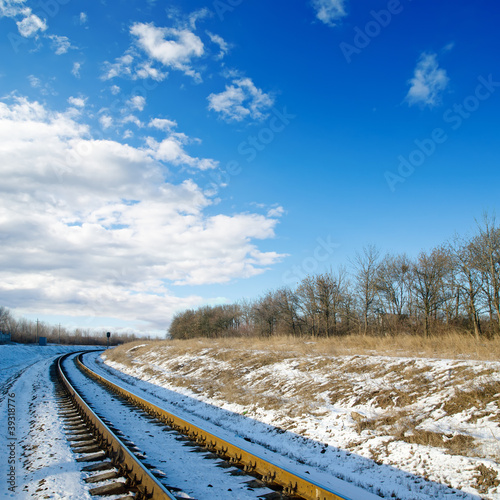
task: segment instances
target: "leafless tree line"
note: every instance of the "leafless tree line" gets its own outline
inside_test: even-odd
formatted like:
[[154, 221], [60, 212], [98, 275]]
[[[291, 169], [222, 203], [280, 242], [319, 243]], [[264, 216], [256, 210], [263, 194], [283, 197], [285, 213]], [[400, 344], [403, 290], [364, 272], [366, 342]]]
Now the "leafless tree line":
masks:
[[286, 286], [270, 291], [253, 301], [244, 300], [236, 304], [203, 307], [178, 313], [173, 320], [168, 333], [172, 338], [292, 335], [335, 336], [355, 333], [385, 335], [400, 333], [429, 335], [452, 331], [471, 333], [477, 338], [500, 335], [500, 229], [493, 216], [485, 214], [472, 237], [455, 236], [451, 241], [411, 259], [404, 254], [382, 256], [375, 246], [366, 246], [351, 260], [349, 268], [343, 267], [320, 274], [305, 277], [294, 289]]
[[[7, 307], [0, 306], [0, 331], [11, 335], [11, 342], [30, 344], [31, 343], [38, 343], [39, 337], [46, 337], [48, 343], [72, 345], [107, 345], [107, 341], [106, 331], [99, 332], [94, 330], [77, 328], [72, 330], [60, 325], [51, 325], [44, 322], [28, 320], [24, 318], [16, 319]], [[149, 335], [138, 337], [131, 333], [120, 333], [112, 332], [109, 341], [109, 345], [115, 345], [139, 339], [150, 339]]]

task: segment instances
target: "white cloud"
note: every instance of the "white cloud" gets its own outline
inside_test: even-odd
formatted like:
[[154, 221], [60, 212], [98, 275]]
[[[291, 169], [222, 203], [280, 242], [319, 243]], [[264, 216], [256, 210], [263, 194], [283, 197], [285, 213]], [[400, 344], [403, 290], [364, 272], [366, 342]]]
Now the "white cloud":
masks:
[[137, 66], [135, 73], [137, 77], [143, 79], [150, 78], [156, 81], [162, 81], [168, 77], [168, 72], [161, 71], [160, 69], [156, 68], [152, 65], [151, 61], [144, 61]]
[[115, 85], [113, 85], [110, 89], [112, 94], [115, 95], [117, 95], [121, 90], [119, 86]]
[[71, 72], [76, 78], [80, 78], [80, 73], [81, 63], [77, 62], [74, 62], [73, 65]]
[[133, 123], [138, 127], [140, 128], [144, 126], [142, 122], [134, 115], [131, 114], [126, 116], [122, 119], [122, 123], [125, 124], [129, 123]]
[[140, 23], [136, 23], [131, 27], [130, 32], [136, 39], [137, 47], [141, 49], [153, 60], [159, 62], [167, 67], [182, 71], [187, 75], [192, 77], [197, 81], [201, 81], [201, 76], [192, 67], [192, 60], [201, 57], [204, 52], [204, 47], [200, 38], [192, 32], [187, 29], [165, 28], [157, 27], [152, 24]]
[[229, 50], [229, 45], [221, 36], [214, 34], [211, 33], [207, 31], [207, 33], [213, 43], [217, 44], [220, 48], [220, 51], [217, 57], [218, 59], [222, 59], [227, 53]]
[[18, 29], [21, 36], [28, 38], [33, 36], [39, 32], [37, 31], [44, 31], [47, 29], [47, 25], [44, 20], [40, 19], [37, 15], [33, 14], [29, 14], [22, 20], [17, 22]]
[[16, 22], [20, 35], [28, 38], [37, 34], [38, 31], [44, 31], [48, 28], [46, 22], [36, 15], [32, 13], [32, 9], [26, 6], [26, 0], [0, 0], [0, 17], [15, 18], [23, 17], [21, 20]]
[[106, 80], [109, 79], [120, 76], [132, 76], [132, 64], [134, 60], [133, 55], [127, 53], [122, 56], [116, 59], [114, 63], [105, 62], [105, 73], [102, 78]]
[[0, 0], [0, 17], [14, 17], [22, 13], [26, 9], [24, 6], [26, 0]]
[[346, 12], [345, 8], [346, 0], [313, 0], [312, 4], [316, 12], [316, 17], [321, 21], [329, 26], [335, 27], [341, 19], [346, 16]]
[[81, 12], [79, 16], [79, 23], [83, 25], [87, 23], [88, 19], [88, 17], [86, 13], [85, 12]]
[[67, 53], [70, 48], [76, 48], [71, 45], [70, 40], [65, 36], [49, 35], [48, 37], [52, 42], [52, 47], [54, 50], [56, 55], [61, 55]]
[[100, 116], [99, 121], [103, 129], [107, 129], [113, 126], [113, 121], [112, 117], [106, 114], [104, 114]]
[[2, 251], [0, 255], [0, 302], [32, 312], [114, 318], [143, 322], [149, 328], [165, 329], [174, 311], [200, 303], [200, 296], [177, 297], [172, 290], [175, 285], [204, 285], [257, 275], [281, 259], [277, 253], [260, 251], [255, 240], [273, 238], [277, 218], [250, 213], [229, 215], [206, 213], [212, 203], [192, 180], [174, 184], [164, 181], [165, 169], [154, 148], [136, 148], [114, 141], [93, 139], [88, 126], [79, 123], [70, 112], [52, 112], [40, 103], [18, 98], [0, 103], [0, 162], [3, 178], [0, 188], [0, 232], [2, 236]]
[[42, 82], [40, 78], [34, 76], [34, 75], [30, 75], [27, 77], [30, 83], [31, 87], [38, 89], [42, 95], [57, 95], [57, 93], [53, 88], [50, 82], [45, 82], [47, 83]]
[[207, 8], [202, 8], [200, 9], [195, 11], [189, 15], [189, 24], [192, 29], [196, 29], [196, 24], [198, 20], [204, 19], [208, 17], [210, 17], [214, 14]]
[[177, 127], [177, 122], [171, 120], [165, 119], [155, 118], [150, 121], [149, 126], [152, 127], [162, 130], [169, 131], [174, 128]]
[[68, 98], [68, 103], [69, 103], [74, 106], [79, 108], [83, 108], [85, 105], [86, 101], [87, 100], [80, 97], [74, 97], [72, 96]]
[[218, 162], [211, 159], [193, 157], [185, 152], [184, 145], [194, 142], [199, 142], [195, 139], [192, 139], [182, 133], [171, 132], [168, 137], [159, 142], [152, 138], [148, 138], [149, 151], [152, 157], [160, 161], [167, 162], [175, 166], [187, 166], [195, 169], [204, 170], [213, 169], [218, 166]]
[[242, 79], [233, 80], [232, 85], [226, 85], [225, 90], [218, 94], [210, 94], [208, 97], [209, 104], [208, 108], [219, 113], [224, 120], [231, 121], [241, 121], [247, 118], [255, 120], [261, 120], [269, 116], [265, 113], [274, 105], [274, 98], [256, 87], [250, 78], [240, 78]]
[[285, 212], [284, 208], [281, 206], [276, 206], [278, 207], [274, 207], [268, 210], [267, 215], [269, 217], [281, 217]]
[[132, 109], [135, 109], [141, 111], [143, 110], [146, 104], [146, 99], [142, 96], [134, 96], [127, 102]]
[[440, 104], [442, 92], [448, 87], [449, 79], [445, 70], [440, 68], [437, 61], [437, 55], [434, 53], [424, 53], [421, 54], [414, 72], [414, 77], [409, 81], [410, 87], [406, 99], [409, 105], [420, 104], [426, 106], [433, 107]]
[[28, 77], [31, 87], [36, 88], [40, 88], [41, 86], [41, 80], [33, 75], [29, 75]]

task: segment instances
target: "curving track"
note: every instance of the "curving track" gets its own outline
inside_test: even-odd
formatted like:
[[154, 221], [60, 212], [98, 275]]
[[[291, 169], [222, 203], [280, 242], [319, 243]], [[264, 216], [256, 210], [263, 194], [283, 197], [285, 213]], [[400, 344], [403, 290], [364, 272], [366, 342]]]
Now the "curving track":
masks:
[[[128, 479], [113, 479], [131, 486], [137, 498], [232, 498], [302, 498], [318, 500], [352, 500], [374, 496], [349, 497], [274, 464], [267, 458], [218, 436], [159, 407], [104, 378], [83, 365], [80, 359], [75, 361], [72, 356], [60, 363], [73, 399], [85, 399], [100, 417], [87, 410], [85, 420], [92, 422], [93, 432], [97, 437], [96, 427], [103, 427], [105, 421], [115, 429], [119, 429], [120, 438], [108, 430], [100, 431], [102, 436], [95, 439], [107, 449], [107, 455], [114, 457], [115, 466], [122, 473], [129, 471]], [[128, 443], [131, 450], [125, 451]], [[79, 403], [83, 408], [83, 400]]]

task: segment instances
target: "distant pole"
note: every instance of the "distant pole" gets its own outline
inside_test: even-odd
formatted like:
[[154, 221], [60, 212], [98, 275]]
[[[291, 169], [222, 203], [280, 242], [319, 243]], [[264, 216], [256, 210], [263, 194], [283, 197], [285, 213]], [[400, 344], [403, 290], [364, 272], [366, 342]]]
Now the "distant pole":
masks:
[[107, 350], [109, 347], [110, 337], [111, 333], [109, 332], [107, 332]]

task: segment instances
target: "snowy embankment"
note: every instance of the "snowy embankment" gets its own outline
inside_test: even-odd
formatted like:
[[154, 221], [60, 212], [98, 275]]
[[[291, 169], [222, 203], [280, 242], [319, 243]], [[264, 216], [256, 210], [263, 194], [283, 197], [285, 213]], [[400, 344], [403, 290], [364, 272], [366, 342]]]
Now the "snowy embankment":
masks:
[[1, 428], [0, 481], [2, 498], [23, 499], [41, 498], [87, 500], [92, 499], [84, 482], [80, 464], [76, 463], [57, 413], [58, 408], [55, 396], [54, 385], [49, 376], [49, 369], [54, 359], [61, 354], [78, 350], [96, 349], [88, 346], [64, 346], [0, 345], [0, 424]]
[[178, 408], [216, 423], [242, 437], [265, 446], [316, 470], [330, 473], [359, 485], [386, 498], [417, 499], [439, 498], [500, 499], [500, 426], [500, 362], [373, 356], [327, 356], [284, 349], [279, 352], [238, 348], [219, 347], [206, 343], [183, 350], [179, 344], [158, 343], [126, 345], [103, 354], [105, 364], [126, 374], [178, 393], [171, 402]]

